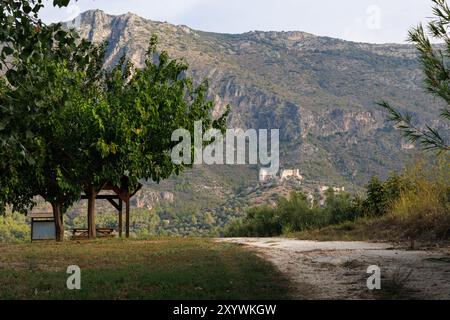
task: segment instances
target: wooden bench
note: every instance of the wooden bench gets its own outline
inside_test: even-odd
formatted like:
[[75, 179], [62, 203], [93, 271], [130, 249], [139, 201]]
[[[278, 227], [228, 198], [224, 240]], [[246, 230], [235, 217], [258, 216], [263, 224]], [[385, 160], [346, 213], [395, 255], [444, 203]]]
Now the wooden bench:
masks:
[[[72, 239], [76, 240], [81, 239], [87, 239], [89, 234], [88, 229], [80, 228], [74, 228], [76, 229], [72, 229]], [[114, 229], [110, 228], [96, 228], [96, 236], [99, 238], [103, 238], [114, 237], [113, 232], [114, 234]]]

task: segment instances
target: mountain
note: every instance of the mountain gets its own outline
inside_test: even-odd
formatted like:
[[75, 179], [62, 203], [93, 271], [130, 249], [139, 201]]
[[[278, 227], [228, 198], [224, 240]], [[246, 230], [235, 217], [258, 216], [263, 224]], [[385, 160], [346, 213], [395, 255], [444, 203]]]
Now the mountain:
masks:
[[[411, 111], [420, 124], [429, 121], [440, 127], [430, 119], [439, 109], [439, 102], [425, 93], [422, 87], [423, 76], [415, 49], [409, 45], [356, 43], [294, 31], [290, 32], [250, 32], [242, 34], [223, 34], [198, 31], [188, 27], [147, 20], [131, 13], [114, 17], [98, 10], [83, 13], [69, 24], [76, 27], [82, 36], [95, 42], [108, 41], [105, 68], [111, 68], [124, 53], [138, 66], [142, 66], [148, 42], [153, 33], [159, 36], [159, 49], [168, 51], [172, 56], [186, 59], [190, 66], [192, 75], [197, 79], [209, 78], [210, 98], [216, 101], [218, 114], [229, 103], [232, 107], [228, 127], [263, 129], [279, 128], [281, 137], [281, 165], [286, 168], [299, 168], [307, 186], [322, 185], [344, 186], [351, 190], [357, 190], [373, 175], [386, 176], [389, 172], [398, 170], [417, 153], [416, 149], [402, 140], [400, 132], [393, 128], [376, 102], [385, 99], [401, 109]], [[175, 202], [192, 203], [206, 209], [227, 202], [238, 190], [256, 184], [259, 169], [254, 166], [204, 166], [190, 170], [178, 178], [173, 178], [159, 185], [149, 183], [150, 190], [175, 194]]]

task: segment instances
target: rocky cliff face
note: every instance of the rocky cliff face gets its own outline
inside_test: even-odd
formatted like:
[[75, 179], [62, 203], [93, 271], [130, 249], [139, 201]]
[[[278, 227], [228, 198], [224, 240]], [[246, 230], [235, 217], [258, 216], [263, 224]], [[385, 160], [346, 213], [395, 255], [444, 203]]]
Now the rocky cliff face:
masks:
[[144, 188], [137, 193], [133, 198], [133, 203], [135, 207], [140, 208], [151, 210], [160, 204], [171, 204], [174, 200], [174, 194], [170, 192], [165, 191], [161, 192], [154, 191], [148, 187], [144, 186]]
[[[307, 180], [363, 185], [372, 174], [385, 175], [389, 171], [399, 169], [415, 152], [413, 148], [405, 148], [399, 133], [392, 129], [375, 103], [381, 99], [385, 99], [404, 109], [411, 111], [423, 122], [440, 107], [437, 102], [425, 94], [421, 87], [422, 75], [414, 48], [407, 45], [378, 45], [355, 43], [298, 32], [252, 32], [235, 35], [210, 33], [193, 30], [188, 27], [146, 20], [133, 14], [111, 16], [99, 11], [88, 11], [72, 22], [78, 29], [82, 36], [97, 42], [108, 41], [106, 67], [111, 67], [125, 53], [137, 66], [142, 65], [147, 44], [152, 34], [158, 34], [160, 41], [160, 49], [166, 50], [173, 56], [183, 58], [190, 64], [192, 73], [197, 79], [208, 78], [210, 82], [210, 97], [216, 101], [218, 114], [226, 104], [232, 104], [233, 110], [229, 120], [229, 127], [254, 128], [279, 128], [283, 142], [281, 160], [284, 166], [299, 168]], [[205, 168], [201, 170], [220, 175], [222, 168]], [[257, 171], [253, 170], [249, 179], [257, 180]], [[236, 174], [242, 173], [236, 168]]]

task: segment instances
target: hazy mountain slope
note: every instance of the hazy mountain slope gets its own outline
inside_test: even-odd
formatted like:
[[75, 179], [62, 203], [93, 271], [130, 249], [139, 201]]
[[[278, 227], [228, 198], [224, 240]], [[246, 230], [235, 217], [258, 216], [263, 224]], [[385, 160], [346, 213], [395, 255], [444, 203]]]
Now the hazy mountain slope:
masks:
[[[88, 11], [72, 22], [83, 36], [94, 41], [108, 41], [106, 66], [110, 67], [125, 53], [137, 65], [142, 65], [147, 42], [153, 33], [158, 34], [160, 41], [160, 49], [166, 50], [172, 55], [185, 58], [191, 66], [193, 75], [199, 79], [208, 77], [211, 87], [211, 97], [216, 100], [219, 112], [228, 103], [234, 107], [229, 120], [229, 127], [256, 128], [280, 128], [282, 140], [282, 166], [299, 168], [309, 184], [343, 185], [349, 187], [363, 185], [373, 174], [385, 176], [390, 170], [398, 170], [416, 152], [408, 147], [388, 122], [375, 102], [385, 98], [398, 106], [413, 112], [421, 122], [429, 118], [431, 113], [440, 107], [432, 98], [425, 94], [421, 86], [422, 73], [413, 46], [392, 44], [382, 45], [363, 44], [316, 36], [301, 32], [251, 32], [237, 35], [210, 33], [193, 30], [185, 26], [176, 26], [166, 23], [150, 21], [133, 14], [110, 16], [101, 11]], [[195, 202], [206, 205], [206, 199], [212, 199], [216, 202], [224, 201], [239, 186], [251, 184], [257, 180], [257, 167], [200, 167], [189, 173], [190, 186], [182, 191], [174, 189], [180, 179], [173, 179], [153, 188], [175, 192], [175, 198], [186, 199], [197, 193], [202, 200]], [[217, 193], [201, 192], [202, 188], [214, 188], [218, 186], [221, 191]]]

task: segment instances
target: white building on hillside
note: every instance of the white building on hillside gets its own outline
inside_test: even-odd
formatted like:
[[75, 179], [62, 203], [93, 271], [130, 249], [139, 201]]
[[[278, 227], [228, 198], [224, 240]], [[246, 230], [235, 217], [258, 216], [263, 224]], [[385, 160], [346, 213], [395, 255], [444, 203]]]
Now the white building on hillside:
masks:
[[292, 178], [294, 179], [301, 180], [299, 181], [304, 180], [303, 176], [300, 174], [300, 170], [298, 169], [282, 170], [277, 173], [279, 174], [274, 174], [269, 171], [268, 169], [262, 168], [261, 167], [259, 174], [259, 182], [265, 182], [269, 181], [274, 180], [284, 181]]
[[281, 181], [286, 180], [290, 178], [295, 178], [301, 180], [303, 180], [304, 179], [302, 175], [300, 174], [300, 170], [298, 169], [292, 169], [290, 170], [281, 170], [280, 175], [280, 179]]

